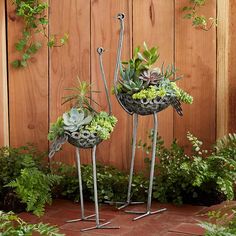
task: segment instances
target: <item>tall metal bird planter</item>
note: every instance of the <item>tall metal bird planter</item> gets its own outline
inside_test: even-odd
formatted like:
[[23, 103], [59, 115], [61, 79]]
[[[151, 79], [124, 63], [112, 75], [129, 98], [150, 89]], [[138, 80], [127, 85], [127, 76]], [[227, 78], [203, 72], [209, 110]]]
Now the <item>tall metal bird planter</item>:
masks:
[[[148, 193], [147, 206], [145, 211], [126, 211], [127, 213], [140, 214], [140, 216], [134, 218], [133, 220], [137, 220], [147, 216], [166, 211], [166, 208], [160, 209], [153, 211], [151, 210], [154, 173], [156, 150], [156, 145], [158, 125], [157, 114], [171, 105], [174, 107], [178, 114], [182, 116], [181, 100], [184, 96], [189, 98], [189, 103], [192, 103], [192, 97], [181, 90], [177, 90], [178, 88], [174, 82], [169, 80], [167, 76], [171, 76], [175, 73], [175, 69], [167, 69], [167, 71], [156, 69], [151, 70], [150, 64], [153, 64], [158, 57], [155, 53], [156, 48], [153, 48], [149, 51], [145, 43], [145, 50], [143, 55], [139, 52], [139, 48], [136, 49], [136, 57], [127, 62], [123, 63], [121, 61], [121, 54], [124, 32], [124, 20], [125, 16], [123, 13], [119, 13], [117, 17], [120, 23], [120, 31], [117, 55], [116, 67], [114, 77], [114, 89], [116, 98], [121, 106], [128, 114], [133, 116], [133, 126], [132, 149], [131, 164], [130, 168], [127, 198], [126, 202], [116, 202], [116, 204], [120, 205], [119, 210], [133, 204], [139, 204], [143, 202], [132, 202], [131, 198], [132, 182], [134, 167], [136, 145], [138, 121], [138, 116], [153, 115], [154, 128], [150, 169], [149, 184]], [[152, 98], [149, 93], [153, 92], [157, 94], [154, 96]], [[121, 80], [117, 79], [122, 76]], [[111, 204], [115, 202], [107, 202]], [[178, 91], [182, 93], [177, 94]], [[124, 69], [123, 65], [126, 66]], [[150, 97], [145, 97], [146, 95]]]
[[[83, 229], [80, 231], [86, 231], [94, 229], [118, 229], [121, 227], [111, 226], [107, 226], [112, 222], [99, 223], [104, 220], [99, 219], [98, 193], [97, 192], [97, 181], [96, 158], [96, 148], [103, 140], [95, 130], [91, 131], [87, 126], [93, 122], [94, 117], [96, 119], [96, 112], [86, 103], [89, 106], [85, 109], [87, 113], [95, 113], [93, 118], [90, 114], [81, 118], [81, 114], [78, 115], [76, 110], [72, 110], [70, 114], [65, 112], [63, 116], [64, 126], [64, 133], [55, 139], [51, 146], [49, 155], [50, 159], [54, 156], [55, 152], [59, 151], [64, 143], [68, 142], [76, 148], [76, 155], [78, 175], [80, 195], [81, 213], [81, 218], [69, 220], [66, 222], [71, 223], [81, 221], [94, 221], [96, 222], [95, 226]], [[84, 202], [82, 181], [81, 170], [80, 153], [80, 149], [88, 149], [88, 148], [92, 149], [92, 156], [93, 176], [94, 194], [95, 210], [95, 214], [85, 216]], [[103, 120], [107, 117], [112, 120], [113, 123], [116, 123], [115, 119], [112, 115], [112, 109], [111, 104], [104, 72], [102, 60], [102, 56], [104, 49], [100, 47], [97, 50], [99, 57], [99, 63], [106, 94], [106, 96], [109, 108], [109, 115], [105, 116], [103, 111]], [[67, 116], [70, 115], [72, 126], [67, 127], [68, 123]], [[77, 123], [79, 118], [83, 124], [79, 127], [73, 127]], [[76, 109], [80, 112], [81, 108], [80, 106], [79, 109], [73, 108], [71, 109]]]

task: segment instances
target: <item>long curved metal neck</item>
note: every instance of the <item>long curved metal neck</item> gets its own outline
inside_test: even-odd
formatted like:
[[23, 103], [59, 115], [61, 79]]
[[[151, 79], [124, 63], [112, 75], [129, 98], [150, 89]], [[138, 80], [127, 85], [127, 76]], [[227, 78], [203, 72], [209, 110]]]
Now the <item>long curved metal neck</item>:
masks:
[[110, 98], [107, 84], [106, 80], [105, 75], [102, 59], [102, 55], [105, 50], [101, 47], [100, 46], [97, 50], [97, 51], [99, 55], [99, 61], [100, 69], [102, 77], [103, 82], [104, 84], [106, 96], [108, 104], [109, 110], [109, 115], [113, 114], [112, 113], [112, 107]]
[[123, 43], [124, 31], [124, 21], [125, 15], [123, 13], [119, 13], [117, 16], [117, 20], [118, 18], [120, 22], [120, 30], [118, 46], [117, 53], [116, 66], [114, 74], [114, 88], [116, 95], [117, 93], [117, 85], [119, 73], [119, 68], [121, 64], [121, 52]]

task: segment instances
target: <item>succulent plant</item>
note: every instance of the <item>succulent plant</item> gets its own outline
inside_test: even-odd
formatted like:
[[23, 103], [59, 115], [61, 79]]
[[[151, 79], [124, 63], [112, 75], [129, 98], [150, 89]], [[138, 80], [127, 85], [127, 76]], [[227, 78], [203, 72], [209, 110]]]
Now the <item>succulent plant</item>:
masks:
[[102, 112], [98, 113], [94, 116], [92, 121], [90, 124], [86, 125], [85, 129], [86, 129], [93, 133], [97, 133], [97, 134], [101, 139], [105, 140], [111, 137], [110, 136], [110, 135], [114, 128], [117, 122], [117, 120], [115, 116], [112, 116], [105, 112]]
[[139, 79], [143, 81], [148, 85], [146, 86], [153, 85], [158, 85], [159, 83], [163, 78], [163, 76], [160, 69], [159, 68], [155, 68], [153, 69], [145, 70], [140, 74]]
[[60, 117], [58, 117], [56, 122], [51, 124], [50, 127], [50, 129], [48, 135], [48, 139], [49, 141], [53, 141], [56, 140], [57, 137], [63, 136], [64, 132], [64, 128], [63, 128], [64, 126], [63, 119], [60, 115]]
[[83, 125], [89, 124], [92, 120], [92, 116], [91, 115], [87, 115], [87, 117], [85, 113], [83, 110], [79, 110], [75, 108], [72, 108], [70, 111], [63, 114], [64, 128], [64, 130], [72, 132], [74, 132], [76, 131]]
[[133, 94], [143, 89], [144, 88], [144, 84], [142, 80], [138, 79], [133, 79], [135, 80], [127, 80], [119, 81], [122, 86], [122, 90], [127, 93], [132, 95]]

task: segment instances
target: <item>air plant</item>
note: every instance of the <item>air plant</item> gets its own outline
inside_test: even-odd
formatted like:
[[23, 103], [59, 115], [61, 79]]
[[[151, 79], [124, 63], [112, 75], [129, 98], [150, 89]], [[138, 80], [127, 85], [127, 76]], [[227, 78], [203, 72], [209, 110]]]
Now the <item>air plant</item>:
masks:
[[83, 108], [88, 110], [91, 112], [96, 112], [96, 110], [92, 107], [90, 103], [92, 102], [99, 106], [99, 105], [96, 101], [91, 98], [91, 93], [99, 93], [99, 91], [97, 91], [91, 90], [91, 85], [89, 84], [85, 81], [79, 81], [81, 80], [77, 77], [78, 84], [79, 85], [71, 88], [66, 88], [65, 90], [73, 91], [75, 93], [64, 97], [63, 98], [64, 101], [63, 101], [62, 105], [69, 102], [74, 102], [74, 107]]

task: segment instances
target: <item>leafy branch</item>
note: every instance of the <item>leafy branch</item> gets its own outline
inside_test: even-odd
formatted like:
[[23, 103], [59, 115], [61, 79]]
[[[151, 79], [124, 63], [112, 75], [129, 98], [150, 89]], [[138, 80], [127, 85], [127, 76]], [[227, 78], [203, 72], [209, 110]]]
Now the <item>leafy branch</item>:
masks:
[[192, 20], [192, 24], [195, 28], [199, 28], [206, 31], [210, 30], [212, 27], [217, 25], [216, 23], [216, 19], [212, 17], [211, 17], [207, 19], [206, 16], [202, 15], [199, 15], [198, 10], [203, 6], [206, 4], [207, 0], [189, 0], [189, 6], [186, 6], [182, 9], [185, 13], [184, 18]]
[[41, 33], [46, 39], [48, 47], [50, 48], [63, 46], [68, 40], [68, 34], [65, 33], [63, 37], [58, 40], [56, 39], [56, 35], [47, 35], [47, 26], [49, 22], [47, 18], [46, 12], [49, 6], [47, 3], [39, 0], [12, 0], [15, 7], [16, 15], [20, 17], [24, 21], [24, 26], [22, 32], [22, 36], [15, 44], [15, 48], [21, 55], [21, 57], [13, 61], [12, 64], [15, 68], [20, 68], [28, 66], [28, 61], [32, 56], [38, 52], [38, 50], [42, 47], [42, 43], [34, 38], [34, 35]]
[[35, 234], [33, 233], [39, 233], [36, 235], [55, 236], [63, 236], [64, 234], [59, 233], [59, 229], [55, 226], [52, 226], [48, 224], [41, 223], [33, 224], [29, 224], [24, 221], [15, 214], [12, 212], [5, 213], [1, 211], [0, 212], [0, 235], [3, 236], [15, 236], [19, 235], [26, 236], [31, 236]]

